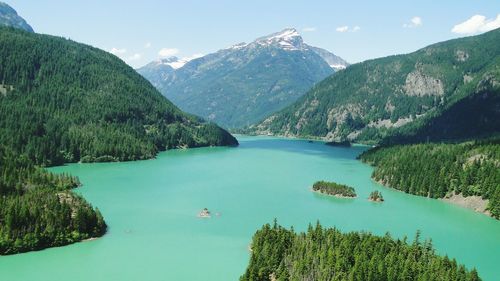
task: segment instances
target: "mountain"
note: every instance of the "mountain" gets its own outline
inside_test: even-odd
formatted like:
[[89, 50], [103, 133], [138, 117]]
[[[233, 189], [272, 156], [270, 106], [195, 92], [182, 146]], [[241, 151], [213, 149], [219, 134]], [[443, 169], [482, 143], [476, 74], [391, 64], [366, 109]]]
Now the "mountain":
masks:
[[19, 16], [15, 10], [7, 4], [3, 2], [0, 2], [0, 26], [9, 26], [17, 28], [22, 29], [29, 32], [35, 32], [32, 28], [23, 18]]
[[148, 79], [156, 88], [161, 89], [163, 81], [169, 80], [171, 76], [175, 74], [175, 70], [185, 65], [189, 61], [178, 58], [174, 56], [165, 59], [161, 59], [157, 61], [154, 61], [141, 68], [139, 71], [140, 74]]
[[197, 117], [183, 113], [158, 92], [150, 83], [116, 57], [104, 51], [71, 41], [45, 35], [33, 34], [2, 28], [0, 32], [0, 75], [2, 79], [0, 101], [0, 140], [2, 144], [15, 148], [16, 152], [28, 155], [35, 163], [51, 165], [67, 162], [103, 160], [134, 160], [154, 157], [157, 152], [169, 148], [220, 145], [233, 145], [238, 143], [230, 134], [213, 124], [207, 123]]
[[270, 114], [290, 104], [302, 95], [314, 84], [331, 74], [336, 70], [345, 68], [348, 64], [342, 59], [323, 49], [312, 47], [304, 43], [302, 38], [295, 29], [285, 29], [283, 31], [259, 38], [251, 43], [241, 43], [208, 55], [188, 61], [175, 58], [153, 62], [139, 69], [138, 72], [144, 76], [175, 104], [185, 111], [201, 116], [229, 128], [236, 128], [251, 124], [261, 120]]
[[69, 162], [114, 161], [145, 159], [154, 157], [158, 151], [172, 148], [225, 145], [237, 145], [237, 141], [232, 135], [212, 123], [207, 123], [197, 117], [182, 112], [164, 97], [144, 78], [118, 58], [102, 50], [61, 38], [33, 33], [6, 27], [0, 27], [0, 223], [0, 255], [22, 252], [63, 245], [103, 235], [107, 228], [101, 214], [82, 198], [70, 190], [80, 185], [78, 179], [65, 175], [54, 175], [40, 167], [48, 165], [57, 165]]
[[356, 64], [327, 78], [314, 86], [308, 93], [292, 105], [273, 115], [262, 122], [251, 127], [248, 131], [260, 134], [271, 134], [291, 136], [320, 137], [329, 140], [352, 140], [356, 141], [393, 143], [435, 140], [452, 140], [486, 136], [500, 131], [500, 60], [500, 28], [484, 34], [435, 44], [410, 54], [393, 56], [371, 60]]
[[335, 55], [324, 49], [316, 47], [311, 46], [307, 46], [322, 58], [325, 60], [330, 67], [336, 71], [345, 69], [349, 64], [344, 60], [340, 57]]

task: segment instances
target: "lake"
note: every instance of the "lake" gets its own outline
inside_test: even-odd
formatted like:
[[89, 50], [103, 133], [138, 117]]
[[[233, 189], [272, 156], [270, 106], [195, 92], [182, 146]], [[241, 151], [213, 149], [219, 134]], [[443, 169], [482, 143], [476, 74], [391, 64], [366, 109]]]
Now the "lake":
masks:
[[[76, 191], [101, 210], [109, 227], [108, 233], [100, 239], [36, 252], [0, 257], [0, 281], [106, 280], [155, 281], [237, 280], [245, 270], [249, 257], [248, 246], [254, 233], [265, 223], [271, 223], [275, 217], [280, 224], [302, 230], [318, 220], [324, 225], [338, 228], [343, 231], [363, 230], [382, 235], [388, 232], [395, 237], [407, 236], [412, 240], [417, 230], [421, 230], [423, 238], [431, 238], [438, 253], [454, 257], [469, 267], [476, 267], [483, 280], [498, 280], [500, 253], [500, 222], [481, 214], [436, 200], [410, 195], [383, 187], [370, 179], [372, 168], [354, 159], [368, 147], [358, 146], [347, 148], [327, 146], [320, 142], [263, 137], [247, 137], [239, 136], [240, 146], [235, 148], [204, 148], [161, 152], [155, 160], [117, 163], [75, 164], [50, 169], [55, 172], [63, 172], [78, 176], [84, 185]], [[314, 193], [309, 190], [316, 180], [333, 181], [355, 187], [358, 199], [340, 199]], [[380, 190], [386, 200], [383, 204], [367, 201], [369, 193], [376, 189]], [[212, 218], [197, 218], [198, 212], [205, 207], [212, 211]]]

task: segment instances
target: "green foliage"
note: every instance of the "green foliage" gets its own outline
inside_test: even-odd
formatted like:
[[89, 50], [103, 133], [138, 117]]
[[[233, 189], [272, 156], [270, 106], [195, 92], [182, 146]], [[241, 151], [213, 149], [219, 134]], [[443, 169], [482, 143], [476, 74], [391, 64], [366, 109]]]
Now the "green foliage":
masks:
[[67, 175], [55, 175], [33, 165], [31, 161], [24, 156], [20, 157], [0, 145], [0, 255], [9, 254], [42, 249], [47, 247], [60, 246], [89, 238], [103, 235], [106, 230], [106, 225], [100, 212], [96, 210], [82, 198], [68, 190], [81, 185], [77, 178]]
[[292, 230], [285, 229], [275, 223], [272, 227], [268, 224], [254, 234], [251, 247], [252, 251], [250, 261], [245, 273], [240, 277], [240, 281], [291, 280], [340, 281], [348, 280], [369, 281], [402, 280], [443, 280], [470, 281], [481, 280], [475, 269], [468, 270], [453, 259], [436, 255], [430, 241], [421, 242], [418, 231], [414, 242], [410, 244], [406, 239], [393, 239], [387, 234], [381, 237], [366, 233], [353, 232], [343, 233], [336, 229], [324, 229], [319, 223], [314, 227], [310, 226], [306, 233], [296, 233]]
[[382, 195], [382, 193], [377, 190], [376, 190], [372, 192], [371, 192], [369, 196], [369, 200], [376, 202], [380, 202], [384, 201], [384, 199]]
[[350, 141], [345, 140], [343, 141], [334, 141], [326, 142], [325, 145], [337, 147], [351, 147], [352, 145]]
[[488, 208], [494, 218], [500, 218], [500, 139], [496, 139], [452, 144], [439, 144], [435, 143], [381, 147], [369, 150], [360, 155], [361, 160], [376, 167], [372, 175], [375, 180], [394, 188], [413, 194], [434, 198], [442, 198], [453, 193], [465, 196], [477, 195], [489, 200]]
[[[498, 106], [500, 98], [500, 28], [481, 35], [452, 40], [432, 45], [410, 54], [393, 56], [358, 63], [334, 74], [319, 83], [296, 102], [257, 125], [251, 127], [246, 132], [268, 134], [293, 135], [305, 137], [327, 137], [339, 140], [347, 139], [370, 143], [375, 143], [384, 140], [384, 143], [415, 142], [428, 140], [461, 139], [487, 136], [500, 131], [500, 113]], [[417, 90], [421, 94], [411, 94]], [[408, 83], [413, 80], [421, 83]]]
[[180, 146], [193, 147], [215, 145], [234, 145], [238, 143], [229, 133], [210, 123], [205, 123], [196, 117], [183, 113], [162, 96], [158, 91], [132, 69], [113, 55], [91, 47], [60, 38], [29, 33], [0, 27], [0, 80], [2, 85], [7, 85], [12, 88], [4, 94], [0, 94], [0, 142], [20, 154], [25, 154], [37, 164], [52, 165], [78, 161], [83, 158], [88, 161], [118, 160], [122, 161], [152, 158], [159, 151]]
[[62, 164], [68, 162], [88, 162], [121, 161], [151, 158], [160, 150], [181, 147], [193, 147], [215, 145], [237, 145], [236, 139], [228, 133], [215, 125], [183, 113], [162, 96], [144, 79], [118, 58], [101, 50], [60, 38], [30, 33], [0, 26], [0, 254], [10, 254], [62, 245], [105, 234], [106, 225], [101, 214], [83, 199], [69, 190], [80, 185], [76, 178], [66, 175], [58, 176], [43, 170], [40, 166]]
[[346, 185], [340, 184], [333, 182], [319, 181], [315, 183], [314, 182], [313, 188], [312, 186], [313, 191], [318, 191], [318, 192], [330, 195], [348, 197], [356, 197], [356, 194], [354, 188]]
[[[500, 132], [499, 111], [497, 107], [500, 103], [500, 88], [494, 86], [490, 83], [496, 83], [491, 81], [482, 81], [485, 87], [481, 90], [458, 101], [448, 104], [445, 108], [434, 112], [405, 126], [391, 130], [384, 137], [381, 141], [382, 144], [393, 144], [414, 143], [434, 141], [446, 141], [469, 140], [472, 138], [486, 138]], [[498, 71], [496, 77], [500, 77], [500, 59], [496, 67]]]

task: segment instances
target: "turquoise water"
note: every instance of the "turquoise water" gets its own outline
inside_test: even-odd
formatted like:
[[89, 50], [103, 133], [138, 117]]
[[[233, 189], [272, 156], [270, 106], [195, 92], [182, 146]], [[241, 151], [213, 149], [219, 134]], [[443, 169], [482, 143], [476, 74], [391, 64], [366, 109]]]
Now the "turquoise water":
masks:
[[[240, 137], [240, 146], [236, 148], [205, 148], [163, 152], [154, 160], [120, 163], [92, 164], [77, 164], [51, 169], [56, 172], [67, 172], [79, 176], [84, 186], [76, 190], [101, 210], [109, 226], [109, 232], [101, 239], [36, 252], [0, 257], [0, 281], [86, 280], [155, 281], [237, 280], [244, 271], [249, 258], [248, 245], [254, 232], [264, 224], [277, 218], [280, 223], [301, 230], [317, 220], [328, 226], [335, 226], [343, 231], [366, 230], [378, 234], [388, 232], [397, 237], [408, 236], [412, 238], [419, 228], [424, 238], [431, 237], [438, 252], [456, 258], [469, 267], [475, 266], [484, 280], [498, 280], [500, 256], [500, 222], [480, 214], [435, 200], [413, 196], [385, 188], [370, 180], [372, 168], [354, 159], [366, 147], [340, 148], [326, 146], [322, 143], [261, 137]], [[354, 186], [358, 194], [358, 199], [338, 199], [312, 193], [310, 187], [315, 180], [329, 180]], [[381, 190], [387, 202], [381, 204], [365, 200], [374, 188]], [[197, 218], [197, 213], [204, 207], [221, 214], [208, 219]]]

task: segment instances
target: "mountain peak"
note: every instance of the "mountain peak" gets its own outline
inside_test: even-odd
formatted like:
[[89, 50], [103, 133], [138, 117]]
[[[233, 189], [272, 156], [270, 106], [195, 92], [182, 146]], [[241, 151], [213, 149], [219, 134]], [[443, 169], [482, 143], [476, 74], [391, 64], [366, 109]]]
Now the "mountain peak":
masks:
[[177, 69], [170, 68], [171, 60], [155, 65], [149, 65], [137, 70], [177, 105], [191, 113], [230, 128], [239, 128], [259, 121], [274, 112], [279, 110], [295, 101], [316, 83], [333, 74], [335, 70], [348, 65], [345, 61], [326, 50], [307, 45], [295, 28], [287, 28], [278, 32], [253, 40], [248, 43], [239, 43], [207, 55], [201, 59], [188, 63]]
[[291, 38], [298, 37], [300, 37], [300, 35], [296, 29], [294, 28], [285, 28], [285, 29], [279, 32], [271, 34], [272, 35], [266, 36], [271, 39], [288, 40]]
[[261, 37], [255, 40], [255, 43], [263, 46], [276, 45], [280, 46], [282, 49], [289, 50], [299, 50], [304, 48], [303, 39], [295, 28], [287, 28], [279, 32], [271, 34], [267, 36]]

